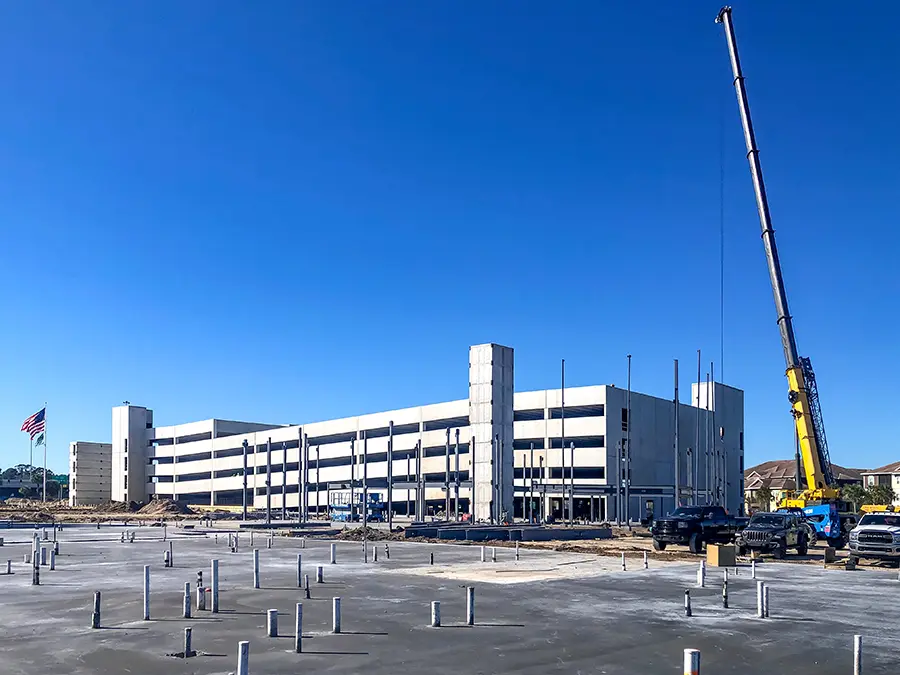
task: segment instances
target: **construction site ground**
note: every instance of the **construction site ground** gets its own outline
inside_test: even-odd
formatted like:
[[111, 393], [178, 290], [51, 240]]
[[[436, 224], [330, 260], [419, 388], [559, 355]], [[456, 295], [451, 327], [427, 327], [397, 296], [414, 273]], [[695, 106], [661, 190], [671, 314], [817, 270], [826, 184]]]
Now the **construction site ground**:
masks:
[[[757, 566], [757, 577], [770, 586], [770, 619], [756, 618], [756, 583], [747, 564], [729, 569], [729, 608], [721, 606], [722, 569], [710, 568], [704, 588], [697, 587], [697, 561], [650, 559], [648, 570], [636, 559], [623, 571], [613, 557], [521, 546], [518, 561], [512, 549], [498, 546], [496, 562], [481, 562], [478, 546], [397, 541], [368, 544], [365, 563], [361, 542], [336, 541], [337, 564], [328, 564], [331, 541], [293, 537], [259, 537], [260, 589], [252, 588], [252, 550], [245, 532], [237, 553], [228, 550], [228, 531], [112, 527], [75, 524], [58, 533], [60, 548], [54, 571], [41, 567], [41, 586], [31, 586], [31, 569], [22, 559], [30, 549], [31, 529], [7, 529], [0, 557], [12, 560], [13, 575], [0, 574], [0, 641], [5, 673], [12, 675], [183, 675], [222, 675], [236, 671], [238, 641], [250, 642], [250, 674], [309, 672], [388, 674], [400, 672], [544, 674], [548, 672], [624, 674], [680, 672], [684, 648], [697, 648], [708, 672], [748, 675], [788, 670], [795, 675], [843, 675], [853, 670], [853, 635], [863, 634], [866, 675], [895, 674], [900, 657], [896, 632], [898, 621], [896, 573], [873, 569], [850, 571], [767, 561]], [[182, 618], [183, 587], [201, 570], [208, 585], [211, 558], [219, 560], [221, 612], [192, 610], [193, 618]], [[293, 653], [294, 606], [303, 602], [303, 654]], [[151, 567], [150, 621], [142, 620], [143, 565]], [[192, 626], [195, 657], [178, 659], [184, 626]], [[309, 600], [297, 586], [297, 555], [313, 581]], [[465, 586], [475, 587], [475, 626], [466, 626]], [[94, 591], [102, 592], [101, 629], [89, 628]], [[332, 597], [342, 598], [342, 633], [332, 634]], [[266, 610], [279, 611], [278, 638], [266, 637]], [[441, 602], [442, 627], [429, 628], [432, 600]], [[683, 615], [684, 590], [691, 591], [693, 617]], [[163, 554], [172, 543], [174, 567], [163, 567]], [[324, 584], [314, 583], [316, 566], [324, 568]], [[134, 543], [121, 542], [122, 531], [135, 533]], [[371, 546], [379, 548], [378, 563], [372, 562]]]

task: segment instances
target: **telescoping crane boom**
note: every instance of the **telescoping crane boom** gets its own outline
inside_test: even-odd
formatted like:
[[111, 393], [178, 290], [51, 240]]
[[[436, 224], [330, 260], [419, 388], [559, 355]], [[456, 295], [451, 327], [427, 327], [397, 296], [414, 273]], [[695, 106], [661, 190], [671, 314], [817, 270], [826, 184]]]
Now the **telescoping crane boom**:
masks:
[[785, 505], [802, 507], [810, 503], [836, 500], [838, 495], [834, 482], [820, 406], [815, 376], [809, 358], [799, 356], [781, 270], [759, 158], [733, 26], [731, 6], [724, 6], [715, 21], [724, 25], [733, 74], [733, 82], [738, 102], [762, 232], [762, 236], [777, 313], [777, 318], [785, 357], [791, 410], [795, 422], [807, 487], [792, 499], [788, 499]]

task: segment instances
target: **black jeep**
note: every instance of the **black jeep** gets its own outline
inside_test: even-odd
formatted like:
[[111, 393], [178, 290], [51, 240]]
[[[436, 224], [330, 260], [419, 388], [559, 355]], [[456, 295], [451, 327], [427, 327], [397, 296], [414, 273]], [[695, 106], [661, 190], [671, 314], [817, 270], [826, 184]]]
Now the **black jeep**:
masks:
[[789, 513], [758, 512], [753, 515], [745, 529], [736, 537], [739, 555], [747, 555], [749, 551], [772, 552], [775, 557], [779, 559], [784, 558], [788, 548], [794, 548], [799, 555], [807, 555], [809, 543], [809, 534], [806, 526], [796, 515]]

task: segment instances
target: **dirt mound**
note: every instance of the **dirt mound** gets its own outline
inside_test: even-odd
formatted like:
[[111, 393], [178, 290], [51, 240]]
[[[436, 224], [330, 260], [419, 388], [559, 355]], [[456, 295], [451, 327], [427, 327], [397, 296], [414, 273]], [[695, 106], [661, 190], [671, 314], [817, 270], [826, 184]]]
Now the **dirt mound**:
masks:
[[354, 528], [348, 528], [341, 531], [335, 538], [346, 541], [381, 541], [386, 540], [390, 541], [403, 539], [402, 532], [390, 532], [386, 530], [364, 527], [358, 527]]
[[126, 502], [107, 501], [94, 507], [95, 511], [102, 513], [123, 513], [136, 512], [140, 506], [136, 502], [124, 503]]
[[23, 498], [15, 498], [11, 497], [0, 504], [7, 508], [13, 508], [18, 510], [39, 511], [52, 511], [62, 509], [69, 509], [68, 502], [64, 500], [60, 500], [45, 502], [38, 500]]
[[195, 513], [189, 507], [181, 503], [167, 499], [157, 499], [152, 501], [136, 512], [141, 515], [189, 515]]

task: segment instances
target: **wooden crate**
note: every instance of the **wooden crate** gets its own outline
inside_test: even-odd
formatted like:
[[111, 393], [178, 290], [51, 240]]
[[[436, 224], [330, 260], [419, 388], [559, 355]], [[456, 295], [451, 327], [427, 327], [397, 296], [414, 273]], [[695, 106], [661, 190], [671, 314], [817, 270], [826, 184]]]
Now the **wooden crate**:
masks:
[[707, 565], [711, 567], [734, 567], [736, 564], [736, 549], [734, 545], [719, 545], [709, 544], [707, 547]]

